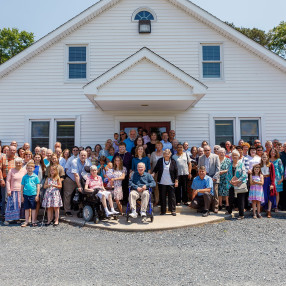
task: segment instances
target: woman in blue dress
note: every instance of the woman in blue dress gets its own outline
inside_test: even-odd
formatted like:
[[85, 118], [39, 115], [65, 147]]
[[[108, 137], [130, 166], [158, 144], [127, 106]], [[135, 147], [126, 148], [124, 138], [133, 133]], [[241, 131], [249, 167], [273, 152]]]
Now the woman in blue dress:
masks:
[[222, 200], [225, 199], [226, 204], [226, 208], [230, 207], [229, 206], [229, 198], [228, 200], [229, 193], [227, 177], [227, 173], [231, 163], [231, 160], [225, 156], [226, 152], [227, 151], [223, 148], [220, 148], [218, 151], [219, 158], [220, 162], [220, 180], [218, 188], [219, 204], [219, 208], [221, 211], [222, 207]]
[[272, 148], [269, 153], [269, 157], [270, 161], [274, 166], [275, 172], [275, 184], [277, 193], [276, 200], [276, 205], [275, 212], [279, 211], [278, 210], [279, 200], [279, 193], [283, 191], [283, 187], [284, 171], [283, 165], [278, 152], [276, 149]]

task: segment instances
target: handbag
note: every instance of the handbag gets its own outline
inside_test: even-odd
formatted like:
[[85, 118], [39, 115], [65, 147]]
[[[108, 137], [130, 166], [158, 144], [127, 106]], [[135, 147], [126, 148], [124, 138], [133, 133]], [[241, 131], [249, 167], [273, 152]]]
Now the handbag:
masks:
[[234, 186], [234, 190], [236, 194], [241, 193], [246, 193], [248, 192], [247, 185], [246, 183], [243, 183], [239, 186]]

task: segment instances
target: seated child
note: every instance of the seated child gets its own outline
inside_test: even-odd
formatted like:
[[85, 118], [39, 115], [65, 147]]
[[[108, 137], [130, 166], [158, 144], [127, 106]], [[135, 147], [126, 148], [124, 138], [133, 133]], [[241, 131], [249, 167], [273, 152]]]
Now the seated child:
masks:
[[114, 172], [113, 165], [110, 161], [105, 168], [104, 182], [104, 186], [109, 189], [111, 189], [113, 186], [113, 181], [110, 179], [114, 178], [114, 174], [113, 174]]
[[[85, 191], [88, 192], [94, 192], [95, 189], [99, 190], [97, 194], [96, 194], [100, 199], [104, 208], [106, 216], [114, 215], [115, 214], [119, 214], [119, 212], [115, 211], [113, 205], [112, 197], [110, 192], [105, 190], [104, 186], [103, 185], [102, 178], [97, 173], [97, 167], [94, 165], [90, 167], [90, 176], [88, 176], [86, 182], [85, 187]], [[108, 210], [106, 200], [108, 200], [111, 211]]]

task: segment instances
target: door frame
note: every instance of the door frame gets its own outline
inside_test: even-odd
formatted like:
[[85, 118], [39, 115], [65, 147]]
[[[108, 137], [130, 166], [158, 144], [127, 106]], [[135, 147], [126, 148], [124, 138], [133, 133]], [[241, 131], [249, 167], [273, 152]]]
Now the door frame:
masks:
[[176, 125], [175, 116], [157, 116], [149, 115], [145, 114], [147, 115], [133, 116], [115, 116], [114, 119], [114, 132], [120, 133], [120, 123], [123, 122], [139, 122], [137, 123], [144, 122], [170, 122], [170, 130], [176, 130]]

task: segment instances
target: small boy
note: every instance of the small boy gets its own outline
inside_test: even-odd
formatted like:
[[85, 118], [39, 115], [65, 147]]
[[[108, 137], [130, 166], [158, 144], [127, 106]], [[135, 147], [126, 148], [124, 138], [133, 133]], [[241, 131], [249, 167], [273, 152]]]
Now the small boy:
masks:
[[25, 222], [20, 226], [24, 227], [28, 226], [29, 222], [30, 208], [32, 211], [32, 225], [33, 227], [37, 226], [36, 221], [36, 203], [39, 199], [40, 186], [40, 182], [38, 177], [37, 175], [33, 173], [35, 168], [34, 160], [33, 162], [32, 160], [26, 165], [27, 173], [22, 179], [21, 186], [22, 202], [24, 202], [25, 216]]
[[148, 136], [148, 131], [145, 129], [143, 129], [143, 136], [144, 144], [146, 144], [150, 142], [151, 141], [149, 135]]
[[118, 152], [119, 152], [119, 134], [118, 133], [114, 133], [114, 137], [113, 146], [115, 153]]

